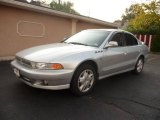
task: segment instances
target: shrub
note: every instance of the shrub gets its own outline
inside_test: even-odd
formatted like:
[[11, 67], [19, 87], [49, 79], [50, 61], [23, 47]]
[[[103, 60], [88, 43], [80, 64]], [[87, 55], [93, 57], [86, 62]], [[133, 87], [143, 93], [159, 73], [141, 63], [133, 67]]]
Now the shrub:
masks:
[[154, 52], [160, 52], [160, 35], [156, 35], [156, 36], [153, 40], [151, 46], [151, 51]]

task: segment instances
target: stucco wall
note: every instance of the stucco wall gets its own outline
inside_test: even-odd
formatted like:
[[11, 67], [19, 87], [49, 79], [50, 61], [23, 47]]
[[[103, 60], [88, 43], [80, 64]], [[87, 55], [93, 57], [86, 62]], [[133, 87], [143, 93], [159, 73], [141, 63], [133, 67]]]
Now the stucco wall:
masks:
[[23, 49], [38, 45], [52, 43], [61, 41], [65, 37], [67, 37], [76, 32], [78, 32], [84, 29], [97, 28], [112, 28], [105, 26], [91, 23], [82, 21], [75, 20], [70, 18], [58, 17], [59, 16], [49, 15], [45, 14], [27, 10], [22, 9], [3, 5], [0, 5], [0, 13], [1, 17], [0, 22], [0, 58], [8, 56], [14, 56], [16, 52], [17, 52]]
[[77, 32], [78, 32], [85, 29], [97, 29], [108, 28], [112, 28], [110, 27], [109, 27], [101, 25], [91, 23], [80, 21], [78, 21], [77, 24]]
[[29, 11], [22, 10], [15, 8], [3, 6], [0, 5], [0, 13], [1, 17], [0, 22], [0, 57], [3, 56], [11, 56], [15, 54], [17, 52], [23, 49], [37, 45], [51, 43], [57, 42], [61, 40], [65, 37], [70, 35], [71, 33], [71, 20], [69, 19], [63, 19], [59, 17], [52, 16]]

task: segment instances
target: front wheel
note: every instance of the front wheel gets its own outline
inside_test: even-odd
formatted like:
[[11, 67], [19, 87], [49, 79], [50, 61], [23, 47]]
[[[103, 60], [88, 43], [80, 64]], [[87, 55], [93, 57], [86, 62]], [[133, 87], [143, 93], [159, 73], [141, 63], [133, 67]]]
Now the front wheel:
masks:
[[81, 95], [85, 95], [89, 93], [93, 88], [93, 86], [94, 86], [97, 79], [97, 73], [94, 67], [88, 64], [83, 64], [85, 65], [80, 66], [76, 71], [71, 82], [71, 90], [73, 94], [81, 96]]
[[137, 61], [134, 71], [137, 75], [138, 74], [142, 72], [144, 64], [144, 60], [141, 56]]

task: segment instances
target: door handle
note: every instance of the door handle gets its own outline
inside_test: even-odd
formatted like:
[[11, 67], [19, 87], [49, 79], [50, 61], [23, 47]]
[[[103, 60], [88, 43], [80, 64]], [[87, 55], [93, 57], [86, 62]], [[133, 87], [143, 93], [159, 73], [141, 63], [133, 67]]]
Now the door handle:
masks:
[[125, 52], [122, 54], [127, 55], [127, 53]]

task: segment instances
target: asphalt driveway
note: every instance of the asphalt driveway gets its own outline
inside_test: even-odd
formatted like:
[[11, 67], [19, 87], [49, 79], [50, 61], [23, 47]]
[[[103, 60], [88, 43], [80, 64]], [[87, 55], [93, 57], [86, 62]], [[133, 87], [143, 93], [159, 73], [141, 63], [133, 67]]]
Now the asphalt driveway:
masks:
[[150, 55], [148, 62], [145, 65], [143, 73], [140, 75], [135, 75], [130, 72], [110, 77], [98, 82], [94, 90], [90, 95], [81, 97], [77, 97], [72, 95], [69, 90], [53, 91], [36, 89], [28, 86], [21, 82], [22, 81], [17, 80], [10, 67], [9, 61], [7, 62], [0, 62], [0, 120], [160, 120], [160, 55]]

